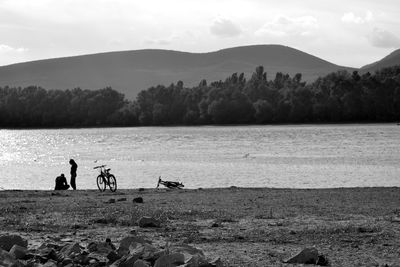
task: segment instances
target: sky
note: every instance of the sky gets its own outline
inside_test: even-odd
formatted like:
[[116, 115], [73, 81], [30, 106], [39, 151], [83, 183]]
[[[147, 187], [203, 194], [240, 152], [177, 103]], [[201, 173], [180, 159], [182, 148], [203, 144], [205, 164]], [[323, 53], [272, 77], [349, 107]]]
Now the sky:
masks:
[[261, 44], [279, 44], [292, 47], [339, 65], [354, 67], [360, 67], [378, 60], [400, 47], [400, 3], [396, 0], [338, 0], [334, 1], [320, 0], [148, 0], [0, 0], [0, 66], [21, 62], [51, 58], [115, 51], [145, 49], [163, 49], [190, 52], [209, 52], [231, 47]]

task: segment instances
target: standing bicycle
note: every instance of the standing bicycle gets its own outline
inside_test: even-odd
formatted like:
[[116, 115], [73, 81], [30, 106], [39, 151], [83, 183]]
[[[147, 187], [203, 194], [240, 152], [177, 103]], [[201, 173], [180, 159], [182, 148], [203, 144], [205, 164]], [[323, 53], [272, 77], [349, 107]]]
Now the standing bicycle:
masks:
[[116, 179], [114, 175], [110, 173], [111, 168], [105, 169], [106, 165], [102, 165], [94, 167], [94, 169], [100, 169], [100, 173], [97, 177], [97, 185], [99, 189], [101, 192], [105, 191], [107, 186], [109, 186], [110, 190], [114, 193], [117, 189], [117, 183]]

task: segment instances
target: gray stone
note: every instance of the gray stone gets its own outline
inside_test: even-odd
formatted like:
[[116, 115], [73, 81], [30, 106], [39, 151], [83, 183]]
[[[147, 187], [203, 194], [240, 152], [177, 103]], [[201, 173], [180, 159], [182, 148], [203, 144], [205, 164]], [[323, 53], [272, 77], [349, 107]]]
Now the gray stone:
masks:
[[185, 258], [186, 260], [190, 258], [195, 255], [199, 255], [200, 257], [205, 258], [203, 251], [192, 246], [185, 244], [181, 244], [183, 245], [175, 245], [170, 247], [169, 250], [172, 253], [181, 253], [185, 255]]
[[115, 262], [117, 260], [121, 258], [117, 253], [118, 252], [116, 252], [112, 250], [113, 251], [109, 251], [109, 253], [107, 255], [107, 259], [111, 262]]
[[4, 236], [0, 236], [0, 248], [7, 251], [11, 251], [10, 250], [13, 246], [14, 245], [19, 245], [19, 246], [27, 248], [28, 242], [24, 239], [21, 237], [17, 235], [2, 235]]
[[95, 242], [90, 242], [87, 247], [87, 249], [89, 252], [93, 252], [97, 251], [97, 243]]
[[144, 202], [142, 197], [137, 197], [133, 199], [133, 202], [136, 203], [143, 203]]
[[14, 245], [10, 250], [10, 255], [11, 255], [16, 259], [22, 259], [26, 256], [27, 250], [27, 248], [18, 245]]
[[318, 261], [317, 259], [316, 265], [323, 266], [329, 266], [330, 264], [328, 258], [323, 255], [319, 255], [318, 257]]
[[57, 263], [55, 261], [51, 260], [47, 261], [44, 265], [41, 266], [44, 267], [57, 267]]
[[65, 266], [69, 264], [73, 264], [73, 260], [69, 258], [65, 258], [62, 262], [62, 265]]
[[134, 267], [150, 267], [150, 264], [148, 262], [138, 259], [140, 260], [136, 260], [133, 266]]
[[284, 262], [286, 263], [305, 264], [316, 264], [318, 260], [318, 252], [316, 248], [305, 248], [299, 253], [293, 257]]
[[143, 228], [150, 227], [159, 227], [161, 226], [161, 222], [158, 220], [152, 217], [148, 217], [144, 216], [145, 217], [141, 217], [138, 221], [138, 225]]
[[0, 249], [0, 266], [6, 266], [4, 267], [12, 266], [16, 263], [16, 259], [8, 252], [2, 249]]
[[57, 261], [62, 261], [64, 257], [61, 253], [57, 253], [54, 249], [48, 247], [44, 247], [39, 250], [37, 255], [44, 260], [46, 260], [50, 259], [59, 262]]
[[220, 258], [216, 258], [214, 259], [210, 262], [211, 266], [216, 267], [223, 267], [223, 264]]
[[61, 247], [60, 253], [66, 257], [73, 255], [77, 255], [81, 253], [82, 250], [79, 244], [80, 243], [72, 243], [74, 244], [65, 245], [62, 249]]
[[185, 256], [181, 253], [174, 253], [170, 254], [164, 255], [157, 259], [155, 263], [154, 267], [172, 267], [181, 265], [185, 263]]
[[98, 262], [104, 262], [104, 263], [108, 261], [108, 259], [106, 255], [103, 255], [96, 252], [91, 252], [93, 253], [88, 254], [89, 262], [92, 259], [96, 260]]
[[184, 266], [187, 267], [211, 267], [210, 263], [202, 256], [197, 254], [192, 256], [188, 259], [185, 262]]
[[111, 266], [112, 267], [132, 267], [134, 264], [138, 259], [138, 257], [134, 255], [125, 255], [125, 256], [118, 260], [114, 262]]
[[138, 236], [129, 236], [124, 238], [120, 241], [120, 245], [117, 251], [120, 256], [122, 256], [127, 254], [131, 251], [130, 250], [134, 249], [141, 244], [146, 244], [144, 243], [151, 244], [151, 242], [147, 240], [142, 237]]

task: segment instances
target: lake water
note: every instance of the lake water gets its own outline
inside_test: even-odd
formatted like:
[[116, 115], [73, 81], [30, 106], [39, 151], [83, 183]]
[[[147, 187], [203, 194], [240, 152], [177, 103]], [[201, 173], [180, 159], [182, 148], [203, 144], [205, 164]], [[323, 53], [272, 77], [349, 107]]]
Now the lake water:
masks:
[[182, 181], [187, 188], [226, 187], [233, 185], [243, 187], [314, 188], [382, 186], [400, 186], [400, 126], [393, 124], [375, 124], [371, 125], [336, 125], [264, 126], [190, 127], [99, 128], [83, 129], [0, 130], [0, 189], [53, 189], [55, 177], [64, 172], [69, 180], [69, 159], [74, 158], [78, 165], [77, 189], [95, 189], [98, 171], [92, 168], [97, 165], [107, 164], [118, 180], [118, 188], [155, 187], [159, 176], [164, 179]]

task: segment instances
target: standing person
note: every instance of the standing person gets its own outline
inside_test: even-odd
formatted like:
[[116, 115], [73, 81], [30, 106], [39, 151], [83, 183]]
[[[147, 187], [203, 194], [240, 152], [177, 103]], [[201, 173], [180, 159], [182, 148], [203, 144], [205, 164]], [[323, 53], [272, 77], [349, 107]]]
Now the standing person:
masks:
[[73, 189], [76, 190], [76, 186], [75, 179], [77, 175], [77, 170], [78, 164], [77, 166], [76, 162], [72, 159], [71, 158], [69, 162], [71, 166], [71, 177], [70, 184]]

